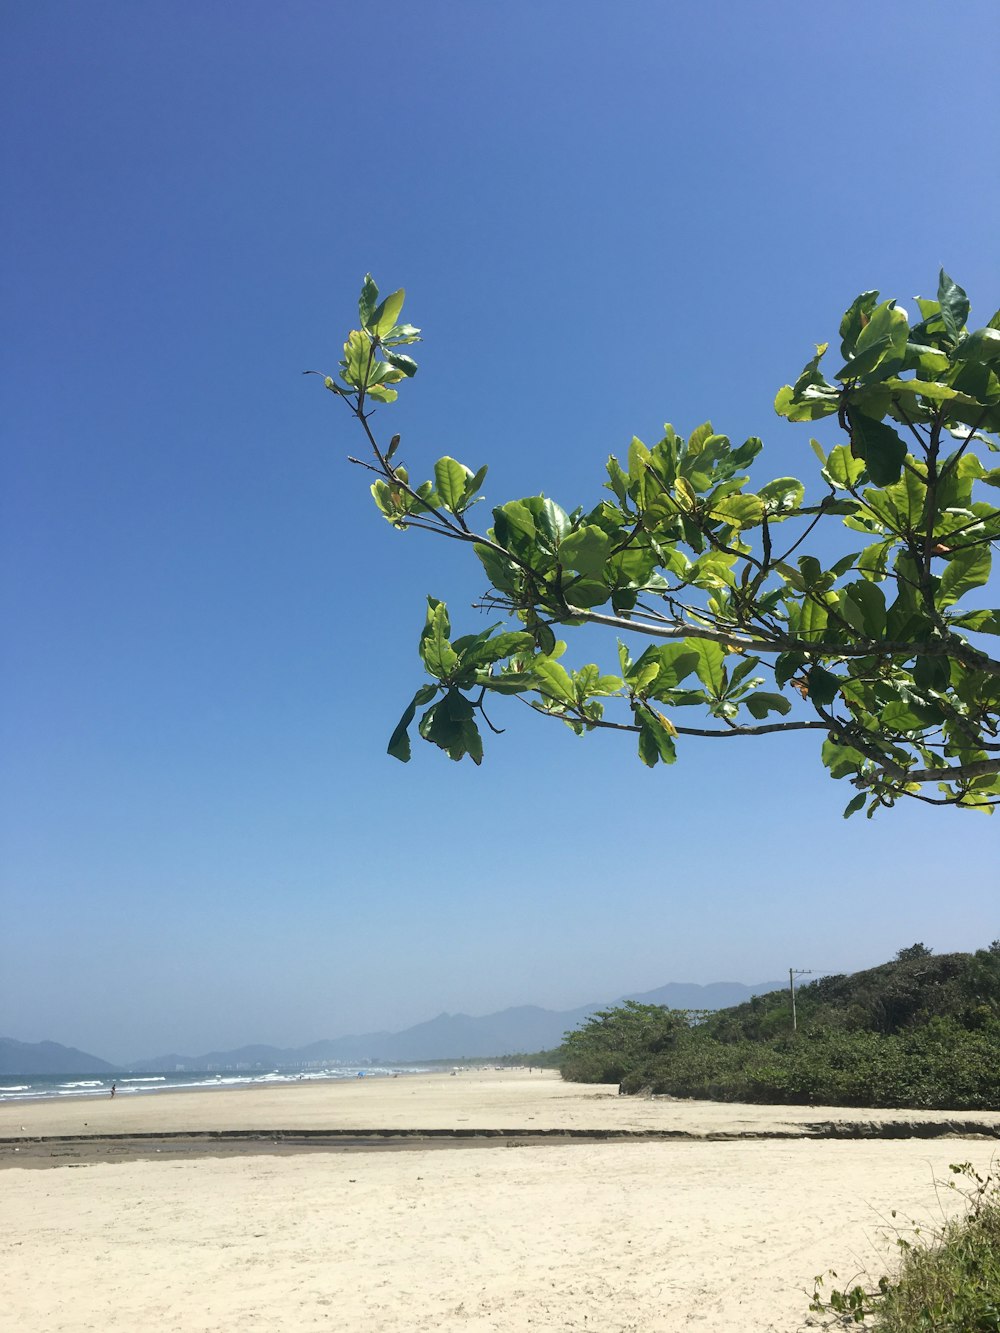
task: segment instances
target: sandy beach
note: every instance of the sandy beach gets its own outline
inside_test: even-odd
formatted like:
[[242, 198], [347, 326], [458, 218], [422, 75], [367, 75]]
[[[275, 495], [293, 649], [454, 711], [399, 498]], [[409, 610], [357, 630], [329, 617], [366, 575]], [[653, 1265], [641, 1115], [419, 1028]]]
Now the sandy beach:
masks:
[[[822, 1122], [935, 1124], [949, 1118], [936, 1113], [759, 1107], [620, 1098], [613, 1088], [564, 1084], [550, 1072], [485, 1071], [243, 1089], [0, 1106], [0, 1220], [5, 1320], [24, 1330], [300, 1330], [344, 1328], [374, 1332], [596, 1330], [606, 1333], [665, 1333], [689, 1327], [728, 1333], [792, 1333], [806, 1325], [813, 1276], [833, 1267], [844, 1284], [863, 1269], [878, 1275], [892, 1262], [896, 1226], [937, 1223], [962, 1200], [935, 1182], [950, 1180], [949, 1163], [969, 1160], [983, 1172], [997, 1153], [998, 1113], [954, 1117], [980, 1125], [985, 1136], [847, 1141], [816, 1138], [657, 1142], [530, 1140], [538, 1130], [667, 1130], [697, 1134], [810, 1133]], [[527, 1136], [466, 1144], [458, 1151], [421, 1145], [398, 1151], [297, 1150], [258, 1140], [246, 1155], [226, 1156], [209, 1142], [158, 1160], [155, 1145], [117, 1160], [79, 1154], [79, 1137], [234, 1131], [505, 1129]], [[74, 1153], [27, 1164], [42, 1138], [73, 1136]], [[66, 1154], [67, 1141], [44, 1150]]]

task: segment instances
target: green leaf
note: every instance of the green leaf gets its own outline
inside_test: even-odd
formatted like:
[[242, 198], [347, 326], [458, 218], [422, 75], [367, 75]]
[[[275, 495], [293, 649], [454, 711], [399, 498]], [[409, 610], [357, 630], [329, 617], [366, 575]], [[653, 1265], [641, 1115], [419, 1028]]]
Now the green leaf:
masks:
[[467, 504], [480, 490], [488, 472], [488, 465], [484, 464], [468, 479], [462, 503]]
[[536, 647], [541, 654], [553, 654], [558, 646], [554, 633], [548, 624], [536, 618], [532, 626]]
[[813, 421], [832, 415], [837, 412], [839, 400], [838, 393], [832, 386], [825, 389], [818, 386], [809, 386], [799, 396], [792, 386], [784, 385], [778, 392], [774, 401], [774, 409], [778, 415], [792, 422]]
[[916, 462], [906, 469], [899, 480], [881, 491], [870, 491], [865, 497], [871, 509], [883, 519], [889, 527], [899, 531], [917, 531], [922, 526], [926, 507], [927, 491], [926, 471], [924, 463]]
[[482, 668], [504, 659], [530, 652], [533, 645], [533, 635], [524, 631], [508, 631], [493, 636], [474, 646], [467, 652], [462, 654], [462, 666]]
[[[903, 380], [896, 377], [890, 377], [884, 382], [884, 386], [894, 398], [902, 397], [906, 399], [920, 398], [932, 403], [941, 403], [957, 397], [957, 390], [950, 386], [936, 381], [921, 379]], [[912, 405], [907, 405], [907, 413], [912, 414]]]
[[876, 486], [886, 486], [898, 480], [907, 451], [905, 443], [892, 428], [867, 416], [856, 409], [848, 408], [851, 429], [852, 447], [855, 455], [864, 459], [867, 471]]
[[609, 482], [604, 484], [612, 491], [624, 506], [628, 497], [628, 489], [629, 479], [628, 474], [623, 470], [615, 455], [610, 455], [607, 461], [606, 467], [609, 477]]
[[606, 603], [612, 594], [605, 581], [596, 577], [580, 577], [571, 578], [564, 586], [564, 596], [569, 606], [584, 609], [592, 608]]
[[[753, 656], [747, 656], [738, 662], [735, 668], [729, 673], [729, 687], [727, 691], [728, 698], [734, 697], [737, 687], [753, 672], [760, 666], [760, 658]], [[762, 682], [762, 678], [757, 678], [742, 689], [741, 693], [748, 689], [754, 688]]]
[[391, 521], [395, 521], [400, 517], [400, 512], [393, 499], [392, 493], [388, 484], [381, 480], [377, 480], [371, 485], [370, 490], [377, 506], [384, 516]]
[[864, 460], [853, 455], [849, 446], [839, 445], [832, 449], [827, 459], [823, 474], [835, 487], [842, 489], [849, 489], [855, 486], [865, 468]]
[[1000, 609], [985, 609], [971, 612], [956, 617], [950, 622], [955, 626], [972, 630], [978, 632], [1000, 635]]
[[868, 323], [872, 312], [877, 304], [879, 294], [878, 290], [870, 290], [859, 295], [845, 313], [838, 328], [841, 336], [841, 354], [846, 362], [855, 354], [858, 338]]
[[525, 545], [524, 541], [518, 541], [517, 537], [526, 538], [530, 545], [536, 540], [536, 531], [534, 519], [530, 510], [523, 501], [510, 501], [493, 511], [498, 540], [509, 549], [513, 545], [520, 549]]
[[881, 728], [899, 732], [918, 732], [929, 726], [935, 726], [941, 722], [942, 714], [936, 709], [922, 706], [912, 700], [899, 699], [888, 702], [881, 710], [879, 719]]
[[468, 754], [477, 765], [481, 763], [483, 754], [481, 737], [473, 717], [473, 705], [457, 690], [449, 690], [448, 694], [424, 714], [419, 725], [420, 735], [446, 752], [451, 759], [456, 762]]
[[696, 586], [708, 589], [716, 589], [724, 587], [735, 587], [736, 579], [732, 571], [737, 556], [718, 551], [711, 551], [698, 558], [685, 572], [686, 581]]
[[907, 343], [902, 369], [915, 371], [921, 377], [931, 379], [948, 370], [950, 362], [947, 354], [932, 346], [916, 341], [910, 338]]
[[854, 797], [848, 804], [843, 813], [843, 817], [846, 819], [863, 808], [867, 797], [866, 792], [861, 792]]
[[659, 669], [655, 661], [644, 661], [641, 657], [629, 673], [626, 679], [626, 685], [637, 694], [644, 694], [647, 688], [656, 680], [659, 673]]
[[804, 588], [824, 588], [828, 586], [830, 581], [819, 560], [812, 556], [808, 555], [798, 557], [798, 564]]
[[975, 331], [962, 341], [953, 354], [954, 360], [970, 361], [982, 364], [1000, 362], [1000, 331], [988, 328]]
[[753, 527], [761, 523], [764, 511], [762, 502], [758, 496], [751, 494], [744, 495], [730, 495], [712, 503], [709, 515], [711, 519], [723, 522], [735, 528]]
[[578, 700], [584, 700], [596, 695], [606, 696], [619, 693], [623, 687], [624, 682], [619, 676], [602, 676], [596, 664], [588, 664], [573, 674], [573, 680]]
[[864, 580], [859, 580], [848, 585], [839, 594], [841, 615], [857, 630], [867, 638], [877, 640], [884, 637], [886, 622], [886, 606], [884, 593], [877, 583]]
[[747, 469], [763, 448], [763, 441], [758, 437], [750, 437], [729, 455], [730, 465], [737, 471]]
[[843, 683], [842, 679], [817, 664], [810, 669], [807, 676], [809, 698], [819, 705], [824, 706], [831, 704], [837, 696]]
[[526, 693], [536, 688], [535, 677], [529, 672], [517, 672], [504, 669], [499, 674], [489, 677], [488, 687], [491, 692], [507, 695]]
[[804, 496], [805, 488], [801, 482], [792, 477], [782, 477], [769, 482], [758, 492], [759, 498], [770, 518], [793, 512], [800, 507]]
[[938, 300], [940, 307], [940, 315], [947, 331], [953, 341], [957, 341], [966, 323], [970, 308], [969, 300], [965, 292], [942, 268], [939, 275]]
[[[483, 757], [483, 748], [481, 734], [475, 721], [470, 719], [462, 724], [462, 741], [463, 749], [477, 766], [481, 765]], [[454, 759], [460, 759], [463, 755], [451, 753], [450, 757]]]
[[559, 548], [559, 562], [566, 568], [578, 571], [579, 573], [596, 575], [600, 573], [610, 555], [614, 540], [600, 528], [594, 525], [586, 524], [563, 539]]
[[755, 719], [762, 720], [772, 711], [785, 716], [791, 709], [791, 701], [783, 695], [771, 692], [754, 692], [745, 697], [742, 702]]
[[847, 358], [845, 364], [834, 377], [842, 381], [867, 376], [886, 361], [901, 361], [904, 356], [908, 333], [908, 319], [905, 311], [897, 307], [894, 300], [889, 300], [875, 307], [857, 338], [853, 355]]
[[420, 638], [419, 651], [428, 673], [440, 680], [447, 678], [458, 664], [459, 658], [449, 643], [450, 625], [446, 604], [428, 596], [428, 608], [426, 624]]
[[946, 607], [958, 601], [968, 592], [987, 583], [991, 569], [991, 553], [989, 545], [985, 543], [977, 546], [970, 546], [956, 553], [948, 563], [941, 577], [937, 601], [939, 606]]
[[888, 539], [865, 548], [857, 559], [857, 566], [860, 572], [868, 579], [874, 582], [880, 582], [885, 576], [889, 557], [895, 544], [895, 539]]
[[833, 778], [838, 779], [858, 772], [864, 763], [864, 756], [858, 751], [849, 745], [828, 738], [822, 745], [822, 762], [828, 767]]
[[416, 374], [418, 367], [414, 359], [404, 354], [383, 351], [385, 361], [395, 368], [403, 372], [404, 376], [411, 377]]
[[774, 663], [775, 682], [780, 686], [784, 686], [801, 668], [806, 662], [805, 654], [794, 652], [779, 654]]
[[530, 507], [539, 536], [553, 551], [570, 531], [570, 522], [567, 514], [557, 503], [544, 497], [531, 497], [524, 503]]
[[546, 696], [558, 702], [571, 705], [576, 702], [576, 692], [569, 674], [562, 665], [550, 657], [540, 655], [535, 657], [532, 663], [532, 671], [538, 683], [539, 690]]
[[381, 343], [384, 348], [395, 347], [420, 341], [420, 334], [421, 330], [409, 324], [396, 324], [389, 332], [381, 337]]
[[690, 512], [697, 506], [697, 495], [686, 478], [678, 476], [675, 483], [675, 497], [679, 506], [683, 511]]
[[698, 639], [686, 639], [684, 643], [685, 648], [697, 656], [696, 672], [699, 679], [713, 697], [718, 698], [723, 694], [725, 680], [725, 670], [724, 666], [726, 654], [722, 646], [710, 640]]
[[693, 641], [685, 640], [679, 643], [651, 646], [644, 651], [633, 667], [625, 672], [631, 683], [639, 672], [644, 672], [651, 666], [656, 666], [656, 671], [648, 676], [645, 686], [647, 697], [654, 700], [667, 701], [680, 682], [698, 668], [702, 658], [693, 648]]
[[477, 543], [473, 548], [476, 555], [482, 564], [492, 586], [500, 592], [511, 593], [517, 589], [519, 572], [517, 566], [492, 548]]
[[437, 691], [435, 686], [426, 685], [419, 688], [405, 711], [391, 736], [387, 749], [389, 755], [403, 762], [410, 762], [411, 750], [408, 729], [413, 720], [417, 708], [430, 701]]
[[709, 420], [693, 430], [687, 439], [687, 453], [696, 454], [702, 451], [706, 443], [715, 433]]
[[376, 308], [373, 313], [370, 322], [367, 326], [376, 338], [386, 334], [395, 326], [405, 298], [405, 290], [401, 288], [387, 296]]
[[358, 330], [351, 330], [344, 344], [344, 355], [340, 362], [342, 380], [352, 387], [359, 388], [366, 383], [371, 352], [371, 345], [365, 334]]
[[378, 289], [370, 273], [365, 277], [359, 300], [359, 314], [362, 327], [368, 328], [378, 300]]
[[671, 764], [676, 761], [676, 751], [673, 732], [668, 722], [661, 714], [644, 708], [635, 710], [635, 715], [640, 727], [638, 742], [639, 757], [647, 767], [654, 767], [657, 762]]
[[940, 318], [940, 305], [938, 301], [919, 297], [915, 298], [921, 314], [921, 323], [914, 327], [914, 331], [920, 330], [922, 335], [943, 331], [943, 324]]
[[465, 496], [468, 482], [473, 475], [469, 469], [446, 455], [435, 463], [435, 487], [445, 507], [453, 513], [460, 512]]
[[944, 655], [918, 655], [914, 663], [913, 674], [914, 681], [919, 688], [940, 691], [947, 690], [950, 683], [951, 667], [949, 658]]
[[793, 387], [793, 392], [796, 398], [800, 398], [811, 390], [825, 392], [833, 389], [819, 370], [819, 364], [828, 349], [828, 343], [816, 344], [816, 353], [802, 370]]
[[634, 481], [645, 472], [645, 468], [651, 458], [651, 453], [648, 447], [638, 437], [634, 436], [630, 443], [628, 455], [628, 471], [630, 479]]

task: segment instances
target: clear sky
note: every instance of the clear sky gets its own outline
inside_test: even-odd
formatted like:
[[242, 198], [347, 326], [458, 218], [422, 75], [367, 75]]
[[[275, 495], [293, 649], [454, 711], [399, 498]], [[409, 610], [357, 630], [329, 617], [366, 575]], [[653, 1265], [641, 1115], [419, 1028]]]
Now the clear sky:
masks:
[[[481, 1013], [529, 1001], [558, 1009], [675, 981], [767, 980], [792, 966], [839, 972], [877, 963], [917, 939], [940, 951], [979, 947], [1000, 934], [997, 819], [913, 805], [869, 822], [840, 817], [850, 793], [825, 777], [814, 737], [684, 746], [677, 766], [648, 772], [614, 735], [583, 740], [512, 705], [479, 771], [419, 743], [409, 767], [385, 757], [385, 740], [422, 674], [415, 650], [426, 592], [449, 600], [457, 632], [484, 627], [470, 605], [483, 581], [456, 547], [389, 531], [345, 455], [360, 448], [347, 414], [303, 368], [334, 369], [364, 271], [408, 291], [407, 317], [425, 329], [418, 376], [380, 422], [401, 434], [414, 471], [446, 452], [490, 469], [490, 502], [543, 491], [570, 508], [599, 499], [605, 456], [671, 421], [684, 433], [707, 418], [733, 437], [762, 434], [766, 475], [812, 474], [808, 429], [778, 422], [771, 401], [860, 290], [930, 295], [944, 263], [985, 319], [1000, 303], [996, 0], [843, 0], [836, 5], [511, 0], [151, 4], [36, 0], [4, 6], [0, 66], [3, 127], [2, 917], [0, 1035], [67, 1042], [115, 1060], [261, 1041], [290, 1045], [358, 1030], [405, 1027], [443, 1010]], [[614, 652], [599, 638], [581, 660]]]

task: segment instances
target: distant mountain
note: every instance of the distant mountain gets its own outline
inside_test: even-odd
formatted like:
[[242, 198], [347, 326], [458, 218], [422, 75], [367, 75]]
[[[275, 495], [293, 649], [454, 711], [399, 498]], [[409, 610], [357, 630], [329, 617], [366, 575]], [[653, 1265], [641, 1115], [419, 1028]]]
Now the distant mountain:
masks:
[[[214, 1051], [196, 1056], [173, 1053], [135, 1062], [131, 1067], [137, 1072], [165, 1073], [177, 1070], [205, 1070], [240, 1067], [302, 1066], [312, 1063], [348, 1063], [370, 1061], [395, 1065], [437, 1059], [479, 1058], [540, 1051], [561, 1045], [565, 1032], [576, 1028], [593, 1013], [609, 1004], [593, 1004], [567, 1011], [554, 1011], [534, 1006], [522, 1006], [479, 1017], [446, 1013], [399, 1032], [378, 1032], [323, 1040], [294, 1049], [254, 1044], [229, 1051]], [[782, 982], [767, 982], [756, 985], [723, 982], [706, 985], [672, 983], [653, 991], [631, 995], [609, 1002], [617, 1005], [625, 999], [677, 1008], [716, 1009], [728, 1007], [780, 988]]]
[[0, 1038], [0, 1075], [29, 1075], [99, 1073], [115, 1072], [116, 1066], [85, 1052], [53, 1042], [25, 1043], [9, 1038]]
[[655, 990], [623, 997], [648, 1004], [657, 1004], [676, 1009], [699, 1009], [714, 1010], [732, 1007], [746, 1002], [754, 996], [787, 989], [788, 981], [772, 981], [750, 986], [733, 982], [720, 982], [701, 985], [690, 983], [669, 983]]

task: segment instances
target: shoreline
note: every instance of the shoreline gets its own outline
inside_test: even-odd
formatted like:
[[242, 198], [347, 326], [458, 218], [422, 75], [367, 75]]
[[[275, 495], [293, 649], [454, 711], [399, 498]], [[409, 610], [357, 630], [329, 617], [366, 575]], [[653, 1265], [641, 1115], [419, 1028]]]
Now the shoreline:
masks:
[[[19, 1106], [47, 1103], [91, 1102], [110, 1098], [110, 1084], [117, 1084], [116, 1096], [125, 1099], [143, 1096], [193, 1092], [239, 1091], [264, 1087], [284, 1087], [302, 1084], [350, 1082], [359, 1078], [377, 1080], [440, 1072], [427, 1066], [366, 1069], [360, 1076], [354, 1072], [358, 1066], [350, 1066], [351, 1073], [276, 1070], [263, 1074], [238, 1074], [233, 1071], [190, 1071], [203, 1077], [189, 1083], [169, 1083], [171, 1075], [131, 1077], [126, 1071], [119, 1076], [104, 1074], [95, 1077], [107, 1086], [86, 1088], [82, 1081], [79, 1090], [72, 1090], [70, 1085], [46, 1091], [29, 1092], [30, 1083], [24, 1085], [25, 1091], [9, 1089], [7, 1097], [0, 1094], [0, 1113], [5, 1106]], [[1, 1076], [5, 1078], [63, 1078], [63, 1075], [11, 1075]], [[130, 1086], [132, 1082], [163, 1083], [167, 1086]]]

